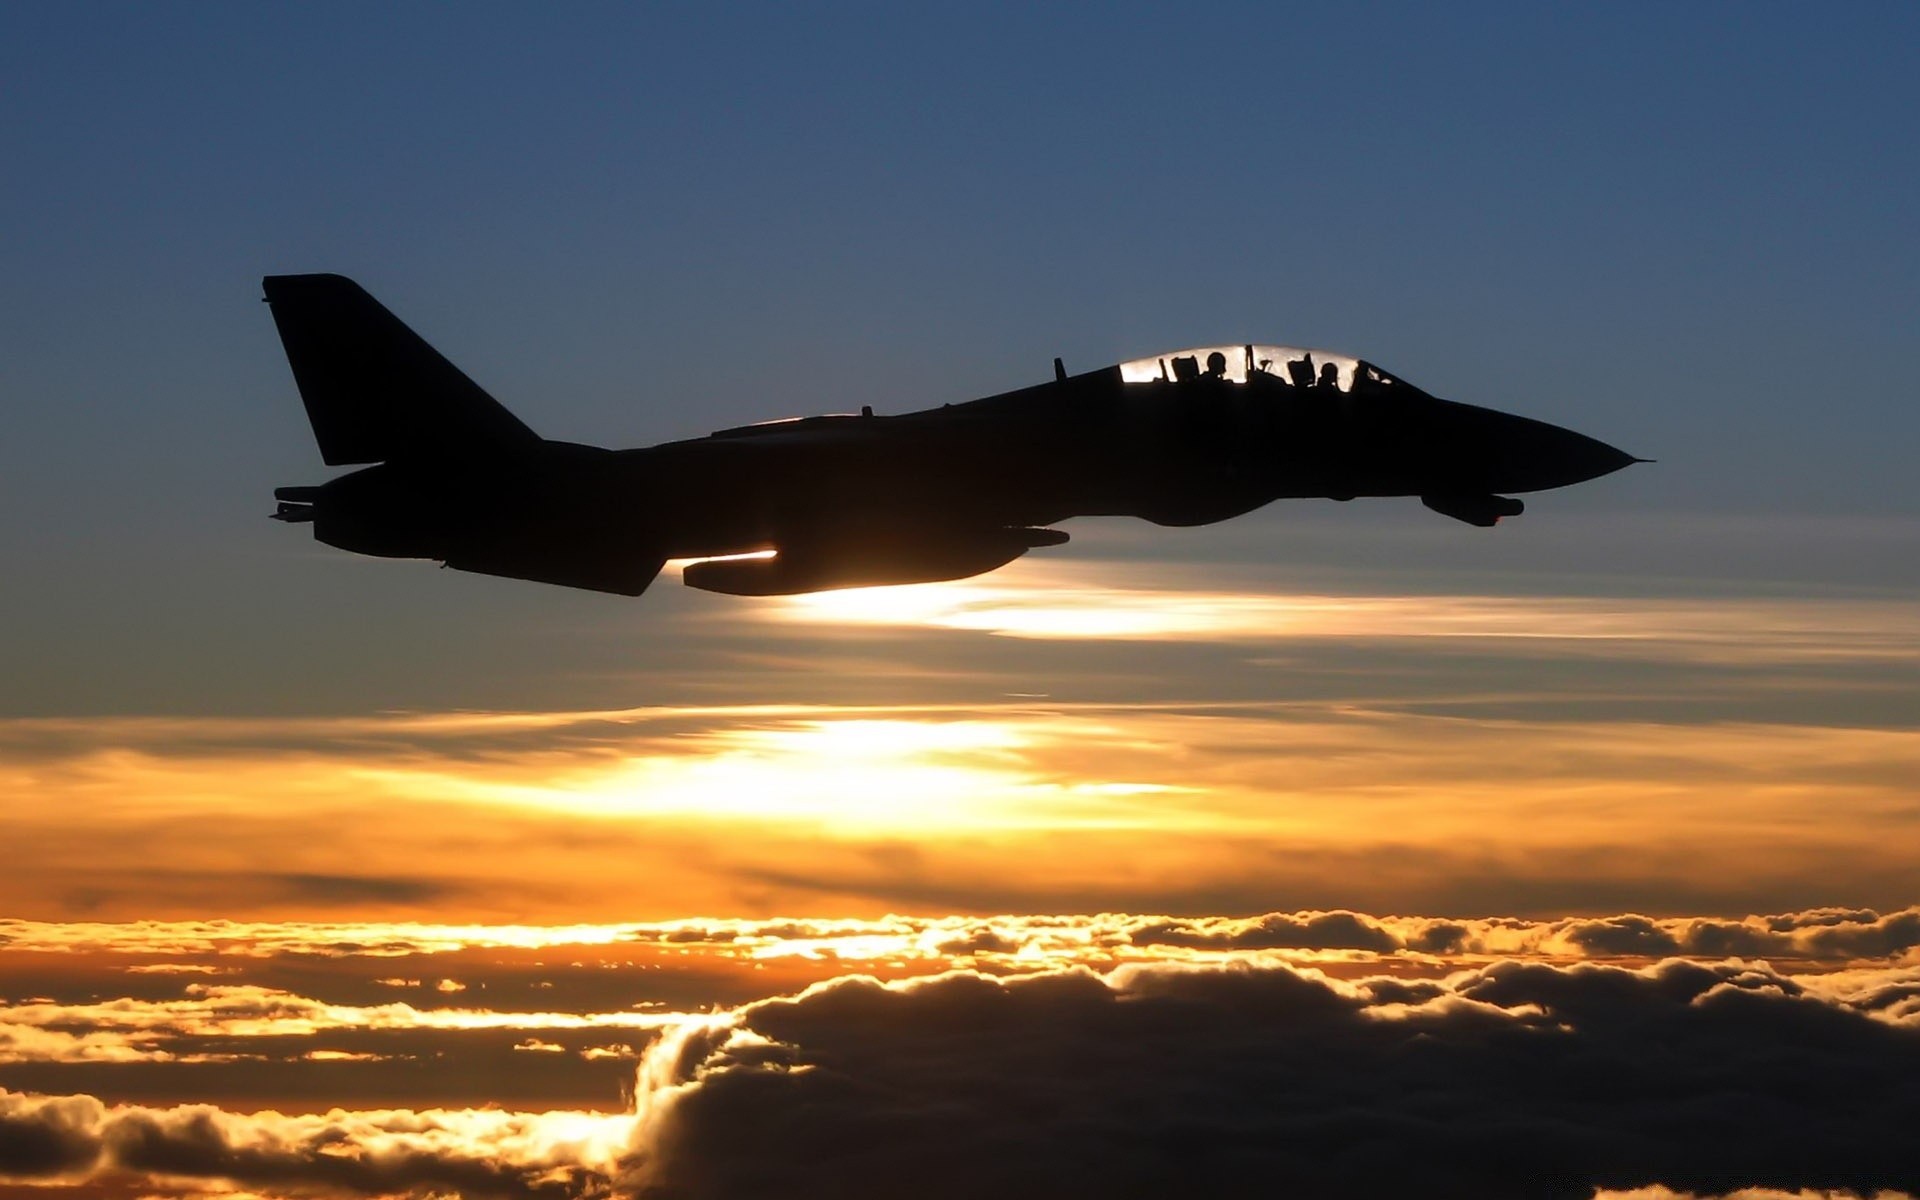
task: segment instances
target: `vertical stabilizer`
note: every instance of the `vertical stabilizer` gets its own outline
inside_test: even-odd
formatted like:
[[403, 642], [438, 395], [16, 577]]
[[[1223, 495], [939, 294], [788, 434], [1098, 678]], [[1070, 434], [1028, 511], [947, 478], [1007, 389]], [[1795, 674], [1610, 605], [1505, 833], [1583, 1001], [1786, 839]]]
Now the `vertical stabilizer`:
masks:
[[538, 436], [352, 280], [333, 274], [265, 276], [263, 287], [325, 463], [335, 465], [510, 454], [541, 442]]

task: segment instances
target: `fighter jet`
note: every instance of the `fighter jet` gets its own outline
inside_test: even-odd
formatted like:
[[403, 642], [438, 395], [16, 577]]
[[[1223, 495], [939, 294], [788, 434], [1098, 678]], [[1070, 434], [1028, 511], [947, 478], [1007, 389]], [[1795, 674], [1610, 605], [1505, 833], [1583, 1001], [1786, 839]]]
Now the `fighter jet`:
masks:
[[1587, 436], [1532, 419], [1436, 398], [1370, 363], [1338, 353], [1245, 343], [1183, 350], [1071, 375], [1056, 358], [1051, 381], [980, 399], [887, 416], [873, 411], [773, 420], [646, 448], [615, 450], [541, 438], [350, 279], [330, 274], [266, 276], [264, 291], [325, 464], [363, 467], [319, 485], [277, 488], [277, 520], [312, 524], [318, 541], [359, 554], [435, 560], [454, 569], [630, 596], [642, 594], [669, 559], [689, 559], [683, 582], [705, 591], [752, 596], [957, 579], [992, 571], [1033, 550], [1069, 540], [1057, 524], [1077, 516], [1130, 515], [1164, 526], [1201, 526], [1243, 514], [1282, 498], [1417, 497], [1432, 510], [1479, 527], [1523, 511], [1516, 494], [1582, 483], [1641, 460]]

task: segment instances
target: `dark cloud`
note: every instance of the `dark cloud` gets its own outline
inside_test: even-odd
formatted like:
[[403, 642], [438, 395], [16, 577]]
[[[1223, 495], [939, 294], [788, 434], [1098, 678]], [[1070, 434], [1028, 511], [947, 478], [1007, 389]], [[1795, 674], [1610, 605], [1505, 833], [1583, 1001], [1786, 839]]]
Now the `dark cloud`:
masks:
[[89, 1170], [99, 1158], [102, 1150], [96, 1133], [102, 1117], [102, 1106], [90, 1097], [60, 1097], [35, 1100], [0, 1091], [0, 1176], [20, 1178], [61, 1177]]
[[735, 931], [724, 929], [710, 929], [703, 927], [688, 927], [670, 930], [660, 939], [670, 944], [707, 943], [718, 944], [728, 944], [736, 940], [738, 935]]
[[932, 946], [937, 953], [952, 956], [971, 956], [983, 954], [1011, 955], [1019, 951], [1024, 943], [1017, 934], [1009, 934], [988, 925], [979, 925], [957, 930], [937, 939]]
[[1679, 937], [1644, 916], [1630, 915], [1605, 920], [1571, 923], [1565, 932], [1568, 942], [1582, 950], [1601, 956], [1638, 956], [1659, 957], [1678, 953], [1681, 949]]
[[1272, 913], [1248, 922], [1236, 922], [1229, 928], [1197, 926], [1191, 922], [1169, 920], [1150, 923], [1132, 931], [1131, 940], [1136, 945], [1173, 945], [1194, 948], [1248, 949], [1350, 949], [1389, 953], [1404, 948], [1404, 942], [1372, 919], [1347, 911], [1295, 914]]
[[1821, 992], [1760, 966], [1671, 962], [1638, 971], [1593, 964], [1503, 963], [1437, 980], [1371, 980], [1347, 985], [1279, 965], [1131, 966], [1102, 977], [1080, 968], [999, 981], [969, 972], [894, 984], [849, 977], [662, 1040], [640, 1068], [641, 1129], [627, 1183], [642, 1197], [894, 1197], [910, 1183], [918, 1197], [1289, 1197], [1414, 1196], [1587, 1200], [1597, 1189], [1655, 1185], [1714, 1196], [1745, 1187], [1920, 1190], [1920, 1150], [1911, 1133], [1920, 1104], [1920, 1019], [1854, 1000], [1873, 988]]

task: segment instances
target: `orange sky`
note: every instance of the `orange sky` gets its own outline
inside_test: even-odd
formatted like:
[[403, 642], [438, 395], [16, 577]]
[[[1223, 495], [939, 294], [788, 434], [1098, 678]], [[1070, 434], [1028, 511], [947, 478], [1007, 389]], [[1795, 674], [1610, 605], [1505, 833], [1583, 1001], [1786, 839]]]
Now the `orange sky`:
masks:
[[[1901, 723], [1920, 661], [1920, 626], [1910, 605], [1829, 596], [1720, 599], [1482, 595], [1351, 595], [1205, 587], [1175, 571], [1053, 563], [948, 585], [838, 593], [711, 611], [691, 620], [730, 623], [742, 652], [766, 654], [764, 694], [789, 702], [673, 704], [596, 711], [408, 712], [346, 717], [19, 718], [0, 725], [0, 784], [8, 795], [16, 867], [0, 880], [0, 911], [41, 918], [428, 916], [542, 922], [822, 913], [1152, 910], [1235, 913], [1312, 905], [1445, 914], [1764, 911], [1836, 902], [1897, 906], [1909, 898], [1920, 837], [1912, 804], [1920, 735]], [[829, 703], [831, 691], [938, 699]]]

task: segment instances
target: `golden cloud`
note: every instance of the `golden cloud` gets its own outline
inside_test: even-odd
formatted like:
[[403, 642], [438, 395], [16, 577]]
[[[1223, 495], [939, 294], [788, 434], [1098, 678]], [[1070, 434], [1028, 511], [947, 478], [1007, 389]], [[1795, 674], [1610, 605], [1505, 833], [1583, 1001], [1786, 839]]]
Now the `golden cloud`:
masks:
[[[1003, 702], [962, 708], [712, 708], [580, 713], [363, 719], [337, 741], [303, 721], [226, 726], [163, 750], [146, 722], [98, 721], [61, 755], [0, 767], [20, 869], [0, 885], [0, 899], [18, 912], [83, 877], [140, 881], [146, 915], [179, 915], [151, 903], [179, 887], [187, 904], [280, 913], [441, 908], [514, 887], [514, 908], [547, 891], [546, 912], [735, 911], [748, 893], [791, 912], [837, 875], [857, 895], [888, 875], [946, 881], [973, 872], [995, 885], [974, 906], [943, 890], [940, 907], [999, 907], [1026, 880], [1039, 904], [1056, 884], [1139, 902], [1164, 880], [1244, 869], [1290, 847], [1297, 867], [1376, 852], [1394, 858], [1393, 871], [1460, 871], [1460, 856], [1542, 861], [1630, 838], [1641, 854], [1585, 864], [1628, 886], [1686, 856], [1693, 882], [1788, 879], [1850, 855], [1870, 881], [1912, 861], [1911, 779], [1920, 777], [1920, 733], [1909, 729], [1738, 722], [1691, 724], [1454, 716], [1351, 701], [1124, 706]], [[1369, 906], [1430, 906], [1433, 893], [1414, 886], [1349, 898]], [[476, 725], [535, 732], [476, 756], [468, 739]], [[1083, 852], [1063, 862], [1056, 848], [1063, 837], [1080, 839]], [[645, 869], [608, 875], [609, 854]], [[1891, 895], [1861, 891], [1842, 898], [1883, 904]], [[1742, 903], [1772, 907], [1760, 889]]]

